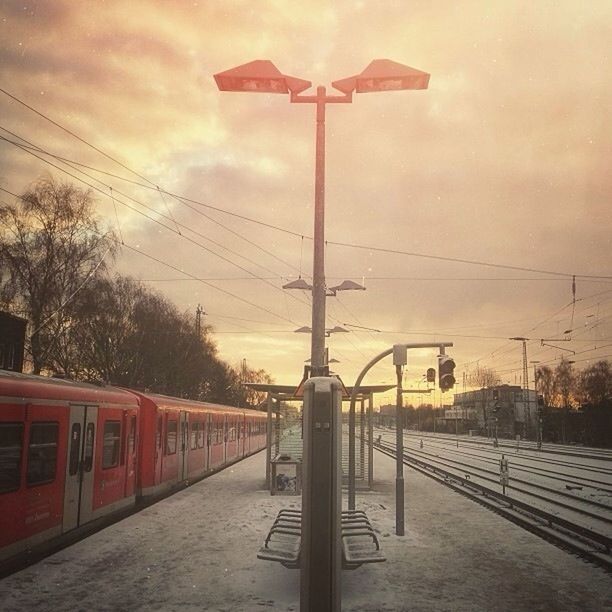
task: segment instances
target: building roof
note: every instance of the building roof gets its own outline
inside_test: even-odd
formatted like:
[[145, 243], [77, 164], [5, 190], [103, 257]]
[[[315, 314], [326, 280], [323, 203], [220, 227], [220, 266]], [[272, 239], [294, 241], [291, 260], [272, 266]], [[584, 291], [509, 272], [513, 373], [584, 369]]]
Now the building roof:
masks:
[[[286, 385], [262, 383], [243, 383], [244, 385], [257, 391], [266, 392], [275, 395], [284, 395], [284, 399], [290, 400], [288, 399], [302, 400], [302, 396], [296, 396], [295, 393], [298, 387], [297, 385]], [[360, 391], [359, 395], [368, 395], [371, 393], [382, 393], [397, 387], [393, 384], [389, 384], [387, 385], [360, 385]], [[349, 394], [352, 394], [353, 387], [346, 387]]]

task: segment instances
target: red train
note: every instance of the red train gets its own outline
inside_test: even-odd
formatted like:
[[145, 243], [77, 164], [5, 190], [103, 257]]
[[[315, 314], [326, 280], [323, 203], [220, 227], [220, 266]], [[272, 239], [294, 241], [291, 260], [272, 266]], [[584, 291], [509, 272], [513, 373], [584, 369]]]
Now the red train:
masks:
[[43, 542], [57, 538], [81, 526], [136, 504], [140, 499], [152, 497], [199, 478], [264, 447], [266, 443], [266, 413], [115, 388], [0, 371], [0, 560], [4, 560]]

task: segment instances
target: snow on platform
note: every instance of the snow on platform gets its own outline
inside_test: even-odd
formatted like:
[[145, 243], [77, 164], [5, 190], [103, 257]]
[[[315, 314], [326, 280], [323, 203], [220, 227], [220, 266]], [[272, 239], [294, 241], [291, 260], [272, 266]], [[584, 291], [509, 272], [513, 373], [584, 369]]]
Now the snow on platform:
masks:
[[[299, 497], [272, 497], [264, 489], [265, 453], [259, 453], [0, 582], [0, 607], [4, 612], [37, 611], [216, 611], [299, 610], [299, 570], [289, 570], [277, 563], [258, 560], [255, 556], [280, 508], [300, 505]], [[612, 579], [602, 570], [572, 556], [421, 475], [406, 468], [406, 536], [395, 537], [394, 494], [395, 462], [376, 452], [375, 457], [376, 491], [357, 494], [357, 507], [366, 511], [379, 536], [387, 562], [343, 572], [343, 610], [369, 611], [560, 610], [592, 611], [612, 610]]]

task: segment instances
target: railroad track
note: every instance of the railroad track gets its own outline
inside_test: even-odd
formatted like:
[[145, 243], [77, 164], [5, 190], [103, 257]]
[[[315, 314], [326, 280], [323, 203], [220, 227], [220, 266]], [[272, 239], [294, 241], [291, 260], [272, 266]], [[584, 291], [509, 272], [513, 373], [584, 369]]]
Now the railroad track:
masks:
[[[537, 451], [538, 454], [543, 455], [549, 454], [562, 455], [584, 459], [591, 459], [609, 462], [612, 461], [612, 449], [600, 449], [589, 447], [576, 447], [567, 445], [543, 443], [539, 450], [535, 441], [521, 440], [518, 442], [500, 438], [496, 449], [508, 452], [517, 449], [525, 451]], [[423, 432], [406, 431], [404, 435], [408, 436], [442, 441], [455, 442], [457, 438], [454, 436], [446, 434], [434, 434]], [[486, 438], [461, 436], [460, 439], [461, 444], [469, 445], [482, 448], [494, 448], [493, 440]]]
[[[612, 495], [612, 485], [603, 481], [594, 482], [573, 476], [545, 473], [516, 461], [516, 457], [511, 457], [513, 474], [511, 483], [507, 487], [514, 493], [528, 498], [536, 498], [545, 503], [551, 504], [557, 509], [561, 508], [566, 512], [579, 514], [590, 518], [594, 524], [603, 523], [603, 527], [612, 531], [612, 506], [608, 503], [587, 497], [582, 494], [583, 489], [592, 493], [598, 493], [605, 497]], [[435, 453], [439, 448], [427, 446], [428, 450], [405, 448], [405, 452], [445, 469], [457, 471], [469, 478], [495, 484], [499, 482], [499, 457], [495, 459], [474, 455], [468, 452], [456, 451], [452, 448], [443, 449], [449, 456], [442, 456]], [[555, 486], [531, 480], [530, 476], [553, 482]], [[559, 483], [572, 483], [564, 490], [559, 487]], [[579, 490], [579, 496], [572, 491]]]
[[[495, 490], [488, 483], [475, 482], [468, 473], [458, 474], [459, 468], [450, 469], [440, 466], [438, 461], [427, 458], [417, 457], [408, 450], [404, 452], [403, 460], [404, 464], [475, 501], [538, 536], [603, 568], [612, 574], [612, 538], [599, 530], [595, 530], [543, 509], [532, 503], [505, 495]], [[395, 445], [384, 441], [374, 443], [374, 447], [388, 456], [396, 458]], [[559, 504], [553, 500], [547, 500], [551, 504]]]

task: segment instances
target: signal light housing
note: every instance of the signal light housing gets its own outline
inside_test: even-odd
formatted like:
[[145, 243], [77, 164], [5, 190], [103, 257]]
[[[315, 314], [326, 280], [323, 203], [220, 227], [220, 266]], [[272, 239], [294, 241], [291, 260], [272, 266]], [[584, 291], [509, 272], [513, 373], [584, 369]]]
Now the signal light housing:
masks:
[[429, 382], [435, 382], [436, 373], [434, 368], [428, 368], [426, 372], [426, 381]]
[[440, 390], [444, 392], [452, 388], [456, 381], [454, 376], [455, 362], [451, 357], [444, 355], [438, 356], [439, 382]]

